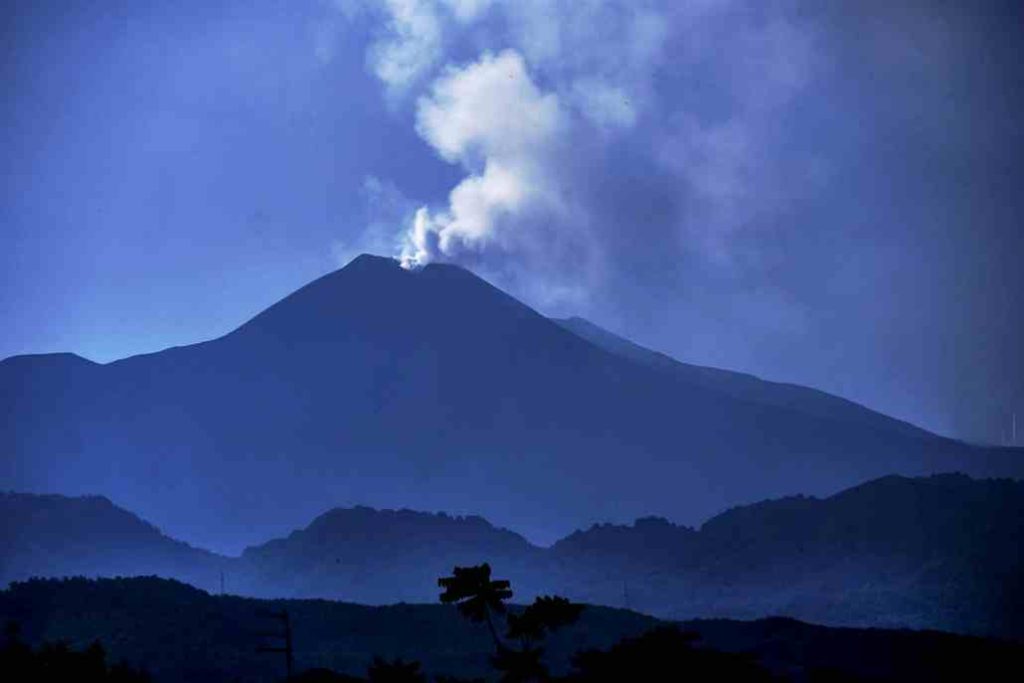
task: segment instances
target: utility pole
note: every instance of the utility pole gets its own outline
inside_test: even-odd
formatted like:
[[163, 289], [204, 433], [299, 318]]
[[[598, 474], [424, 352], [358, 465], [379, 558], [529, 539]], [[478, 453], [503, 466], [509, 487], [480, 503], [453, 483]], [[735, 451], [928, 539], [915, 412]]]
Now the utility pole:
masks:
[[259, 615], [263, 617], [277, 620], [281, 622], [281, 630], [273, 632], [267, 632], [258, 634], [265, 638], [275, 639], [284, 645], [270, 645], [262, 644], [257, 647], [256, 652], [284, 654], [288, 681], [292, 678], [293, 665], [293, 651], [292, 632], [288, 610], [282, 610], [278, 612], [261, 610]]
[[224, 587], [224, 573], [222, 569], [220, 572], [220, 595], [222, 595], [223, 596], [225, 592]]

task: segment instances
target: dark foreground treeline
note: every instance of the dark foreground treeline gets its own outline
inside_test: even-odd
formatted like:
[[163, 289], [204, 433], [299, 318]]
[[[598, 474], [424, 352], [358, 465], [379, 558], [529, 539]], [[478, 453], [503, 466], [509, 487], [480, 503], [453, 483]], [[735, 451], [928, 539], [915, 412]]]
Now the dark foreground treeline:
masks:
[[155, 683], [194, 681], [279, 681], [285, 677], [284, 653], [256, 651], [261, 646], [280, 643], [280, 624], [269, 616], [287, 611], [292, 629], [294, 678], [304, 681], [419, 681], [510, 680], [509, 671], [539, 662], [549, 680], [577, 681], [776, 680], [811, 681], [906, 680], [1014, 680], [1024, 656], [1024, 644], [932, 632], [825, 628], [782, 618], [745, 622], [721, 620], [668, 624], [632, 612], [588, 606], [570, 623], [533, 638], [527, 608], [513, 606], [489, 627], [485, 620], [475, 623], [450, 605], [405, 605], [372, 607], [318, 600], [269, 601], [212, 595], [176, 582], [153, 578], [37, 580], [15, 584], [0, 594], [0, 620], [21, 626], [15, 643], [8, 638], [0, 667], [0, 681], [145, 680], [141, 675], [111, 661], [143, 669]]
[[108, 662], [106, 650], [99, 641], [95, 641], [83, 650], [72, 649], [66, 641], [47, 642], [34, 649], [21, 639], [19, 625], [15, 622], [9, 622], [6, 627], [4, 641], [0, 650], [0, 676], [3, 680], [18, 683], [33, 681], [74, 681], [78, 683], [150, 683], [151, 679], [146, 672], [122, 662], [112, 664]]
[[[695, 636], [673, 625], [665, 625], [637, 637], [624, 639], [607, 650], [584, 650], [573, 657], [571, 670], [563, 676], [555, 676], [541, 669], [533, 675], [504, 670], [491, 661], [492, 675], [462, 677], [442, 674], [431, 677], [424, 672], [420, 661], [390, 660], [377, 656], [371, 660], [364, 676], [342, 673], [322, 667], [309, 668], [286, 678], [291, 683], [429, 683], [467, 683], [497, 678], [503, 681], [538, 681], [559, 682], [691, 680], [768, 681], [781, 680], [756, 663], [751, 656], [693, 647]], [[105, 648], [97, 641], [82, 650], [75, 650], [64, 641], [45, 643], [34, 649], [10, 635], [0, 652], [0, 674], [11, 683], [34, 683], [42, 681], [88, 683], [151, 683], [152, 679], [147, 671], [121, 663], [108, 665]], [[830, 670], [822, 670], [811, 677], [815, 680], [832, 680]], [[9, 627], [9, 634], [17, 628]]]

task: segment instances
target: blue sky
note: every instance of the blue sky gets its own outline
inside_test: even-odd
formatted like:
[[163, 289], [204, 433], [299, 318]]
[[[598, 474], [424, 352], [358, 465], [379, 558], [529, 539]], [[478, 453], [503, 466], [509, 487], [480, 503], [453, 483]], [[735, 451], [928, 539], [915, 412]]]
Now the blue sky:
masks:
[[578, 314], [678, 358], [820, 387], [947, 434], [997, 441], [1012, 409], [1024, 416], [1024, 222], [1020, 57], [1022, 21], [1013, 3], [781, 1], [332, 0], [78, 3], [40, 0], [8, 13], [2, 27], [0, 134], [0, 355], [70, 350], [100, 361], [218, 336], [297, 287], [367, 250], [415, 263], [440, 260], [464, 264], [548, 314]]

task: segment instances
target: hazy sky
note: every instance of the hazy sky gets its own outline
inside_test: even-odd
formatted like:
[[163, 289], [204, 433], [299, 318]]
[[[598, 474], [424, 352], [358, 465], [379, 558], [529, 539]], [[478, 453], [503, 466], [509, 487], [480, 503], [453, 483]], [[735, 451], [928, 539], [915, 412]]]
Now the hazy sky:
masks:
[[366, 250], [415, 263], [442, 260], [464, 264], [548, 314], [578, 314], [681, 359], [824, 388], [943, 433], [997, 441], [1014, 408], [1024, 425], [1024, 137], [1022, 130], [1024, 17], [1017, 2], [641, 0], [308, 0], [165, 2], [114, 0], [98, 3], [38, 0], [6, 11], [0, 32], [0, 355], [68, 350], [101, 361], [221, 335], [292, 290]]

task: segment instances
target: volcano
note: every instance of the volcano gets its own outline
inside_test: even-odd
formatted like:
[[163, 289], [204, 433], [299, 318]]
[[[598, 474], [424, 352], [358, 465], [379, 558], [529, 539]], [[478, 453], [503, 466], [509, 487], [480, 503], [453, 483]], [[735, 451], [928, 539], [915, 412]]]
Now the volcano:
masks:
[[823, 392], [685, 364], [643, 349], [589, 324], [551, 320], [464, 269], [439, 263], [408, 271], [391, 259], [365, 255], [296, 291], [221, 338], [99, 365], [72, 354], [16, 356], [0, 361], [0, 479], [8, 489], [73, 494], [100, 492], [189, 543], [231, 554], [270, 535], [283, 534], [331, 507], [348, 504], [477, 514], [542, 544], [597, 521], [626, 521], [651, 514], [690, 524], [737, 503], [798, 493], [824, 495], [874, 477], [960, 471], [977, 476], [1021, 476], [1024, 460], [1014, 450], [981, 448], [946, 439]]

